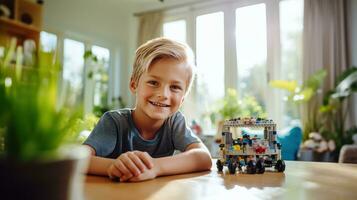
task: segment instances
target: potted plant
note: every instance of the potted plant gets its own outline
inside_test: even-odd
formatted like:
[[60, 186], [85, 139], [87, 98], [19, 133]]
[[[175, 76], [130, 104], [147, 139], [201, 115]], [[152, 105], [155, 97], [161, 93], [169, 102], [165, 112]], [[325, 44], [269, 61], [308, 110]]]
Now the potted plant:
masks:
[[11, 61], [15, 53], [17, 40], [13, 39], [9, 48], [5, 50], [2, 56], [0, 55], [0, 137], [1, 146], [0, 163], [1, 198], [10, 199], [81, 199], [82, 185], [83, 181], [82, 173], [86, 168], [89, 155], [88, 149], [81, 145], [71, 145], [76, 137], [72, 128], [81, 113], [80, 109], [74, 108], [61, 108], [57, 102], [57, 86], [60, 68], [53, 53], [40, 52], [36, 67], [22, 67], [22, 48], [17, 46], [16, 55], [16, 63]]
[[[269, 82], [270, 86], [287, 91], [286, 99], [297, 107], [300, 112], [301, 116], [305, 115], [304, 121], [302, 122], [303, 126], [303, 140], [308, 139], [309, 133], [313, 132], [317, 132], [321, 126], [321, 122], [317, 119], [319, 118], [318, 114], [318, 106], [319, 108], [318, 102], [314, 101], [313, 103], [313, 97], [316, 97], [320, 87], [326, 75], [326, 70], [319, 70], [311, 75], [303, 84], [299, 85], [296, 80], [274, 80]], [[309, 112], [304, 111], [304, 106], [309, 107]]]
[[347, 115], [350, 109], [347, 104], [349, 98], [353, 93], [357, 92], [357, 67], [353, 67], [344, 71], [337, 79], [335, 88], [332, 89], [326, 93], [323, 100], [323, 104], [320, 108], [320, 112], [322, 113], [322, 117], [323, 125], [321, 129], [323, 136], [327, 138], [332, 139], [336, 142], [337, 152], [339, 152], [340, 148], [345, 144], [352, 144], [352, 135], [357, 133], [357, 126], [346, 128], [346, 121]]
[[[317, 161], [337, 161], [337, 156], [342, 145], [352, 143], [352, 135], [357, 133], [357, 127], [351, 127], [346, 130], [345, 123], [348, 111], [346, 101], [353, 93], [357, 91], [357, 67], [352, 67], [343, 72], [337, 79], [335, 88], [332, 89], [326, 92], [323, 99], [322, 105], [316, 100], [307, 114], [306, 118], [307, 120], [303, 123], [304, 135], [303, 139], [304, 141], [303, 148], [313, 150], [309, 152], [311, 159]], [[312, 97], [316, 97], [318, 90], [326, 75], [325, 70], [320, 70], [311, 76], [305, 83], [300, 86], [297, 85], [296, 81], [285, 81], [277, 80], [270, 83], [271, 86], [289, 91], [288, 101], [289, 100], [300, 107], [304, 103], [310, 103]]]

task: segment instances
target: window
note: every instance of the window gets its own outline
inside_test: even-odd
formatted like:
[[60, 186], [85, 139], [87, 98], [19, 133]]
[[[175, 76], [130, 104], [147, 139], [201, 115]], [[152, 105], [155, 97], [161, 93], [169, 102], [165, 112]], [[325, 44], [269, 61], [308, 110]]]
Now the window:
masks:
[[68, 98], [66, 98], [69, 104], [75, 104], [83, 102], [83, 88], [84, 66], [84, 58], [83, 56], [85, 52], [85, 47], [84, 43], [74, 40], [65, 38], [64, 41], [64, 50], [63, 73], [63, 79], [65, 87], [66, 88], [62, 88], [66, 91], [64, 94]]
[[[288, 80], [297, 80], [299, 83], [301, 80], [302, 43], [303, 17], [303, 1], [289, 0], [284, 0], [279, 3], [280, 11], [280, 23], [281, 57], [281, 79]], [[291, 105], [285, 100], [282, 106], [283, 114], [283, 125], [286, 126], [290, 125], [298, 120], [299, 116], [299, 113], [295, 105]]]
[[174, 39], [178, 41], [186, 43], [186, 21], [184, 20], [175, 20], [177, 21], [173, 21], [164, 23], [163, 30], [163, 35], [166, 37]]
[[93, 74], [94, 82], [94, 86], [93, 105], [96, 106], [100, 106], [107, 105], [108, 103], [108, 74], [110, 57], [110, 53], [109, 49], [98, 46], [92, 46], [92, 52], [97, 58], [98, 59], [97, 64], [94, 75]]
[[[109, 93], [109, 82], [110, 60], [110, 50], [107, 48], [67, 38], [59, 37], [59, 35], [43, 31], [42, 30], [40, 37], [40, 46], [41, 50], [47, 52], [58, 51], [56, 54], [60, 59], [63, 54], [62, 60], [63, 64], [62, 77], [59, 91], [59, 105], [65, 105], [84, 104], [84, 115], [93, 112], [94, 106], [98, 106], [101, 108], [109, 108], [114, 103], [108, 99]], [[85, 59], [86, 50], [90, 49], [92, 54], [98, 59], [94, 62]], [[63, 46], [57, 44], [61, 44], [62, 42]]]
[[266, 63], [267, 57], [267, 46], [266, 13], [265, 4], [257, 4], [255, 5], [243, 7], [236, 9], [236, 51], [238, 79], [237, 80], [237, 86], [240, 99], [255, 98], [258, 103], [264, 107], [266, 102], [267, 81], [266, 77], [267, 73], [267, 67]]
[[213, 102], [220, 98], [224, 96], [225, 91], [224, 86], [224, 16], [223, 12], [216, 12], [208, 14], [199, 16], [196, 19], [196, 55], [198, 76], [197, 77], [197, 102], [200, 102], [200, 107], [198, 108], [203, 108], [207, 109]]
[[43, 31], [41, 31], [40, 36], [40, 41], [41, 49], [46, 52], [52, 52], [56, 50], [57, 48], [57, 35]]
[[[210, 128], [206, 121], [207, 113], [212, 109], [212, 103], [224, 96], [227, 87], [234, 87], [238, 92], [239, 100], [244, 99], [259, 109], [263, 115], [274, 119], [281, 128], [298, 118], [297, 112], [293, 107], [282, 101], [277, 103], [277, 99], [282, 99], [269, 86], [268, 81], [275, 79], [301, 79], [301, 67], [302, 42], [303, 0], [283, 0], [273, 1], [269, 0], [249, 1], [238, 0], [232, 1], [227, 1], [207, 3], [203, 5], [194, 5], [189, 9], [183, 9], [169, 12], [168, 19], [180, 16], [185, 16], [185, 20], [179, 20], [163, 24], [164, 35], [178, 40], [188, 39], [195, 51], [198, 74], [194, 90], [194, 100], [186, 99], [186, 105], [188, 100], [194, 102], [191, 111], [195, 113], [194, 117], [205, 128]], [[188, 34], [183, 36], [185, 32]]]

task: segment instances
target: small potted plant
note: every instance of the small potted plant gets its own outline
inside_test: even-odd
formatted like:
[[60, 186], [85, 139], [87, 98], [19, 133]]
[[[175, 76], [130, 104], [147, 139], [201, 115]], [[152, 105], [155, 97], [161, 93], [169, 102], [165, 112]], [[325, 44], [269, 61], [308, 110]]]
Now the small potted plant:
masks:
[[[80, 109], [74, 108], [61, 108], [57, 101], [57, 86], [60, 68], [53, 53], [40, 52], [36, 66], [30, 67], [22, 67], [22, 48], [18, 46], [15, 54], [16, 40], [13, 39], [9, 48], [4, 50], [0, 58], [0, 146], [1, 150], [0, 159], [0, 188], [1, 198], [8, 199], [82, 199], [83, 173], [88, 163], [89, 151], [83, 145], [71, 145], [76, 137], [72, 128], [81, 113]], [[16, 54], [16, 62], [11, 61]]]

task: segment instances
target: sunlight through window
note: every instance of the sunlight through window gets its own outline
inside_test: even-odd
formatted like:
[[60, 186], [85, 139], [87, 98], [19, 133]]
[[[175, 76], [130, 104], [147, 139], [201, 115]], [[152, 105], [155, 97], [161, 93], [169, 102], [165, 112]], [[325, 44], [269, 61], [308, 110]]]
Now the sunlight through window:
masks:
[[[279, 3], [280, 11], [280, 23], [281, 57], [281, 70], [282, 80], [295, 80], [299, 82], [301, 81], [302, 59], [302, 41], [303, 19], [303, 1], [289, 0], [284, 0]], [[299, 113], [296, 106], [292, 105], [288, 102], [285, 101], [282, 105], [283, 107], [283, 126], [293, 125], [291, 123], [297, 122], [299, 117]]]
[[95, 46], [92, 46], [92, 52], [98, 59], [98, 64], [97, 69], [95, 69], [94, 79], [95, 83], [94, 90], [94, 99], [93, 103], [94, 105], [98, 105], [107, 104], [108, 98], [108, 74], [110, 57], [110, 53], [109, 49], [97, 46], [93, 45]]
[[84, 61], [84, 57], [85, 48], [84, 43], [77, 41], [69, 39], [64, 39], [64, 53], [63, 74], [63, 78], [66, 83], [67, 89], [66, 93], [68, 96], [68, 100], [70, 104], [82, 102], [83, 98], [83, 85]]
[[52, 52], [56, 50], [57, 46], [57, 36], [54, 34], [43, 31], [41, 31], [40, 36], [40, 41], [41, 49], [46, 52]]
[[184, 20], [179, 20], [175, 21], [164, 23], [163, 30], [163, 35], [166, 37], [182, 42], [186, 43], [186, 21]]
[[200, 99], [198, 102], [202, 103], [206, 103], [206, 106], [210, 105], [214, 101], [224, 96], [224, 27], [224, 15], [222, 11], [214, 13], [198, 16], [196, 19], [196, 54], [197, 58], [198, 78], [197, 77], [198, 88], [197, 88]]
[[259, 104], [265, 109], [267, 81], [266, 76], [267, 72], [266, 68], [267, 52], [267, 33], [265, 4], [257, 4], [255, 5], [243, 7], [236, 9], [236, 43], [237, 55], [238, 81], [237, 81], [240, 98], [246, 98], [246, 96], [251, 96], [255, 97]]

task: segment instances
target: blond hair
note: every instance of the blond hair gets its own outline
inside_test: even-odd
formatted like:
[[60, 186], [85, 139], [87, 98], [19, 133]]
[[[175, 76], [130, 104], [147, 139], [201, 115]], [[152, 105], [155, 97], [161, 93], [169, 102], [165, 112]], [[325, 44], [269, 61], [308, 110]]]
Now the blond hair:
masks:
[[190, 70], [189, 79], [187, 80], [187, 84], [185, 93], [188, 93], [192, 85], [194, 79], [195, 73], [194, 57], [193, 53], [191, 49], [188, 45], [166, 38], [161, 37], [154, 39], [148, 41], [139, 47], [136, 51], [131, 79], [136, 85], [139, 81], [139, 80], [143, 73], [148, 71], [152, 63], [160, 59], [169, 58], [184, 62], [186, 63], [189, 70]]

